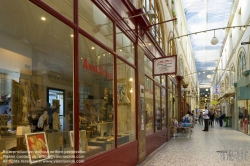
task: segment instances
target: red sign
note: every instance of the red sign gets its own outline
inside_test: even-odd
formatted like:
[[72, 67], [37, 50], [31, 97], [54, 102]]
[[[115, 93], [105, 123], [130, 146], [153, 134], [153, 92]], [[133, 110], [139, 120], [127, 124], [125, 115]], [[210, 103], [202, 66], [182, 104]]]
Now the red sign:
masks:
[[104, 76], [109, 79], [112, 79], [113, 77], [112, 73], [109, 73], [107, 70], [103, 69], [103, 66], [94, 65], [89, 63], [88, 62], [86, 58], [84, 58], [83, 64], [83, 68], [87, 69], [88, 70], [96, 73], [102, 76]]

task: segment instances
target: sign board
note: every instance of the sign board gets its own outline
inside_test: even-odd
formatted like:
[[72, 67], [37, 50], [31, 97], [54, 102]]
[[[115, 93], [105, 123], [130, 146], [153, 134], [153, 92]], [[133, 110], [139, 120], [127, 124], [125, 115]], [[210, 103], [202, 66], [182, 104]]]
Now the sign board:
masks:
[[175, 55], [171, 56], [168, 56], [154, 59], [153, 62], [153, 70], [154, 76], [161, 75], [169, 75], [176, 74], [177, 72], [177, 56]]
[[214, 85], [214, 94], [220, 94], [220, 85]]

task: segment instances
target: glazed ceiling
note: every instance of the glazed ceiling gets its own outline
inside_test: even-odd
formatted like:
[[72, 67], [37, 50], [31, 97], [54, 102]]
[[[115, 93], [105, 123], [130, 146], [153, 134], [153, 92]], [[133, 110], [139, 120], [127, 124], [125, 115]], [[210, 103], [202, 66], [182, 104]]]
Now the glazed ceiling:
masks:
[[[223, 41], [226, 35], [223, 29], [213, 31], [212, 29], [227, 27], [228, 22], [233, 4], [234, 0], [182, 0], [183, 6], [185, 12], [187, 25], [189, 34], [198, 32], [200, 33], [189, 35], [191, 42], [194, 57], [196, 66], [197, 73], [192, 73], [197, 75], [199, 83], [199, 86], [207, 87], [211, 86], [211, 83], [213, 79], [213, 74], [218, 62], [223, 44]], [[211, 44], [211, 40], [215, 35], [219, 40], [218, 44], [214, 45]], [[207, 74], [211, 76], [211, 78], [208, 78]]]

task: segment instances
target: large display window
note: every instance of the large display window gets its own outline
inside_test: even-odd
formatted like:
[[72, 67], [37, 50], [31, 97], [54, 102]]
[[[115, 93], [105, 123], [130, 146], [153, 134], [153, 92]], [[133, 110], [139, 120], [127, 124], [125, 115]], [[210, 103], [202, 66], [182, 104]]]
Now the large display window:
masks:
[[[117, 28], [113, 31], [113, 23], [91, 0], [74, 2], [73, 0], [66, 0], [57, 5], [56, 0], [26, 1], [21, 0], [11, 1], [0, 0], [0, 97], [0, 154], [4, 155], [3, 162], [8, 164], [25, 162], [27, 165], [35, 163], [49, 163], [55, 161], [60, 164], [70, 165], [75, 162], [75, 157], [80, 157], [79, 163], [86, 159], [100, 154], [136, 140], [136, 116], [135, 73], [134, 44], [130, 39]], [[21, 150], [24, 158], [9, 156], [4, 153], [10, 151], [17, 156]], [[78, 6], [78, 16], [73, 9]], [[116, 31], [116, 43], [114, 44], [114, 32]], [[75, 141], [79, 135], [79, 140]]]
[[[113, 94], [114, 90], [113, 86], [114, 84], [113, 80], [114, 60], [113, 55], [103, 49], [85, 37], [80, 34], [79, 42], [79, 85], [80, 113], [79, 130], [80, 128], [79, 134], [81, 139], [85, 139], [85, 144], [81, 143], [79, 145], [85, 145], [86, 152], [85, 157], [89, 157], [104, 151], [110, 150], [115, 147], [114, 130], [114, 109], [113, 100], [114, 96]], [[81, 138], [81, 131], [85, 131], [86, 137]], [[87, 152], [92, 153], [90, 156]]]
[[[0, 151], [3, 155], [3, 164], [10, 163], [34, 163], [44, 161], [51, 161], [56, 155], [61, 162], [68, 160], [68, 163], [74, 159], [65, 157], [67, 155], [73, 155], [70, 136], [73, 124], [73, 78], [73, 39], [71, 36], [74, 30], [29, 1], [18, 0], [12, 1], [8, 1], [0, 0], [0, 73], [0, 93], [1, 97], [0, 106], [0, 131], [1, 135], [0, 144]], [[18, 157], [20, 151], [22, 151], [23, 158]], [[12, 157], [5, 152], [12, 151]]]
[[135, 94], [134, 90], [135, 88], [135, 84], [134, 69], [120, 60], [118, 60], [117, 63], [117, 72], [118, 70], [117, 77], [117, 100], [118, 104], [117, 109], [117, 126], [118, 130], [117, 139], [118, 143], [116, 144], [121, 145], [128, 142], [136, 140], [136, 128], [135, 121], [136, 123], [135, 116], [136, 113], [135, 108]]

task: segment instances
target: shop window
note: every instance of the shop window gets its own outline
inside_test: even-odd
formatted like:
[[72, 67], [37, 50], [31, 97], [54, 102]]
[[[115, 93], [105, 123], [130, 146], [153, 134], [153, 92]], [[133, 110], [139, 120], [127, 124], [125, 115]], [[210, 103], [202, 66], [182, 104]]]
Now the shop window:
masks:
[[42, 1], [55, 10], [65, 17], [71, 21], [73, 21], [73, 9], [74, 3], [73, 5], [73, 0], [61, 0], [59, 4], [58, 1], [59, 0], [42, 0]]
[[165, 87], [166, 85], [166, 76], [161, 76], [161, 85]]
[[238, 115], [238, 130], [244, 133], [249, 134], [248, 130], [249, 116], [249, 100], [238, 100], [238, 111], [237, 109]]
[[161, 130], [161, 121], [162, 123], [161, 119], [162, 121], [161, 116], [162, 116], [161, 113], [161, 101], [160, 103], [161, 95], [160, 97], [161, 93], [160, 88], [161, 87], [155, 86], [155, 117], [156, 115], [155, 120], [155, 131]]
[[152, 134], [153, 134], [154, 130], [154, 120], [153, 103], [153, 81], [147, 77], [145, 77], [145, 110], [146, 114], [145, 123], [146, 132], [146, 136]]
[[[107, 151], [115, 148], [114, 129], [114, 122], [113, 87], [113, 60], [113, 55], [109, 53], [85, 37], [80, 35], [79, 42], [79, 88], [80, 90], [79, 95], [80, 101], [80, 116], [79, 126], [80, 130], [79, 133], [81, 140], [80, 144], [83, 150], [86, 149], [85, 157], [90, 157], [104, 151]], [[100, 53], [106, 54], [105, 56], [101, 55], [100, 57]], [[86, 135], [86, 137], [82, 137], [81, 135]]]
[[116, 29], [117, 33], [116, 38], [117, 36], [116, 41], [117, 41], [116, 44], [116, 52], [120, 57], [124, 58], [124, 59], [132, 64], [134, 64], [134, 45], [132, 41], [123, 33], [117, 28]]
[[[1, 138], [0, 143], [1, 151], [14, 151], [12, 159], [17, 163], [26, 162], [32, 164], [44, 160], [52, 161], [49, 156], [56, 156], [58, 160], [69, 160], [62, 151], [73, 151], [69, 133], [73, 125], [73, 97], [72, 93], [73, 89], [73, 38], [69, 35], [73, 34], [73, 30], [69, 27], [29, 1], [16, 0], [14, 1], [1, 1], [0, 10], [0, 60], [0, 93], [1, 98], [0, 105], [0, 128]], [[19, 151], [26, 157], [20, 158]]]
[[[161, 12], [157, 7], [157, 1], [153, 0], [143, 0], [142, 5], [143, 3], [143, 8], [145, 12], [149, 11], [153, 11], [153, 14], [146, 15], [151, 25], [156, 24], [163, 21], [161, 18], [159, 13]], [[163, 44], [164, 45], [162, 36], [164, 36], [162, 30], [162, 25], [160, 24], [153, 26], [152, 27], [150, 30], [153, 36], [160, 47], [163, 48]]]
[[118, 130], [117, 141], [118, 146], [131, 141], [135, 141], [136, 137], [136, 127], [135, 123], [136, 121], [135, 116], [136, 112], [135, 107], [135, 81], [134, 83], [135, 78], [135, 74], [134, 69], [126, 64], [120, 60], [118, 60], [117, 63], [117, 72], [118, 70], [117, 77], [117, 100], [118, 104], [117, 109], [117, 126]]
[[159, 83], [159, 85], [161, 81], [161, 77], [159, 76], [155, 76], [154, 78], [155, 82]]
[[165, 88], [161, 88], [162, 103], [162, 115], [161, 113], [162, 120], [162, 129], [165, 129], [166, 127], [166, 112], [167, 114], [166, 109], [167, 111], [166, 104], [166, 89]]
[[152, 68], [152, 62], [148, 57], [144, 55], [144, 62], [145, 74], [151, 77], [153, 76], [152, 71], [153, 71]]
[[[79, 6], [78, 11], [79, 9], [78, 17], [79, 15], [79, 26], [85, 31], [92, 35], [91, 36], [95, 38], [111, 49], [113, 48], [113, 23], [97, 6], [90, 0], [78, 0]], [[102, 56], [102, 52], [100, 52], [100, 56]]]

